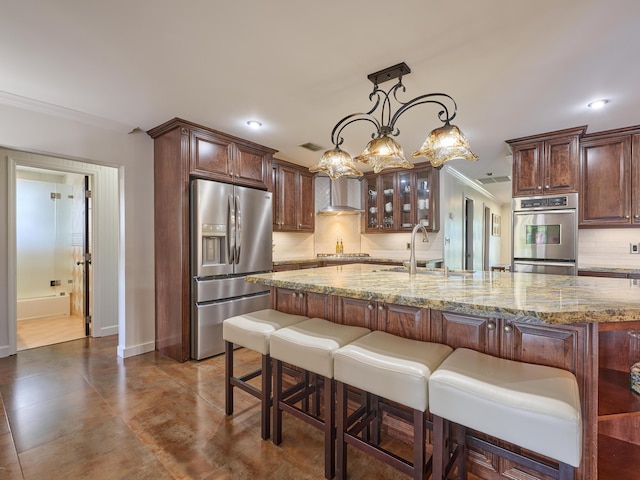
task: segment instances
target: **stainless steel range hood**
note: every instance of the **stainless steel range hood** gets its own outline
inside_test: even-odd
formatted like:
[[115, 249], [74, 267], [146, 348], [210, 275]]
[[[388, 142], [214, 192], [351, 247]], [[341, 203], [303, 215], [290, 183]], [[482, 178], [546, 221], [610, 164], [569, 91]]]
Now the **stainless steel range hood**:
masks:
[[317, 215], [356, 215], [364, 212], [360, 207], [361, 197], [361, 181], [355, 178], [341, 177], [333, 181], [329, 177], [319, 176], [316, 179], [316, 196], [321, 203]]

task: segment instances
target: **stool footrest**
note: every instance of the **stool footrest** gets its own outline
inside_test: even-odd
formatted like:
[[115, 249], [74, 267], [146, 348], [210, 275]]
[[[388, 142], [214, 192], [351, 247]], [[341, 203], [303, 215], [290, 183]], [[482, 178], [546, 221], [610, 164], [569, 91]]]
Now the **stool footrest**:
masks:
[[246, 392], [259, 399], [263, 398], [262, 397], [262, 391], [258, 388], [254, 386], [249, 384], [241, 377], [229, 377], [229, 383], [233, 386], [238, 388]]
[[539, 460], [535, 460], [522, 454], [519, 454], [488, 441], [474, 436], [474, 435], [467, 433], [466, 436], [466, 442], [468, 446], [472, 446], [495, 454], [501, 457], [545, 475], [555, 478], [559, 478], [559, 469], [552, 466]]
[[[414, 469], [412, 463], [393, 453], [379, 446], [373, 446], [369, 443], [357, 437], [352, 436], [345, 432], [344, 442], [354, 446], [376, 459], [382, 460], [387, 464], [399, 470], [408, 475], [413, 476]], [[429, 460], [426, 465], [426, 471], [430, 471], [431, 467], [431, 460]]]

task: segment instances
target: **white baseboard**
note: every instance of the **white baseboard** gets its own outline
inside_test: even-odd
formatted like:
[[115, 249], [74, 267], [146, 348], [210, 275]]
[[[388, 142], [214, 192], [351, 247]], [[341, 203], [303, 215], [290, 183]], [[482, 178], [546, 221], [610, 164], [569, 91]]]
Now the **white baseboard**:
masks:
[[139, 355], [150, 352], [155, 350], [155, 341], [154, 341], [129, 347], [125, 347], [121, 345], [118, 345], [117, 350], [117, 355], [122, 358], [127, 358], [133, 356]]
[[2, 358], [10, 356], [10, 349], [9, 345], [3, 345], [5, 346], [0, 346], [0, 358]]

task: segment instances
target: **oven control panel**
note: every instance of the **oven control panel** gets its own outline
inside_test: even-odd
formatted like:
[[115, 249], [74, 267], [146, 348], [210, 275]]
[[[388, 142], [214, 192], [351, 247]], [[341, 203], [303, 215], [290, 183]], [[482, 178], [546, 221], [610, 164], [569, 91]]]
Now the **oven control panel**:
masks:
[[553, 196], [542, 196], [513, 198], [513, 208], [515, 211], [526, 210], [544, 210], [566, 208], [577, 208], [577, 194], [565, 194], [567, 195]]

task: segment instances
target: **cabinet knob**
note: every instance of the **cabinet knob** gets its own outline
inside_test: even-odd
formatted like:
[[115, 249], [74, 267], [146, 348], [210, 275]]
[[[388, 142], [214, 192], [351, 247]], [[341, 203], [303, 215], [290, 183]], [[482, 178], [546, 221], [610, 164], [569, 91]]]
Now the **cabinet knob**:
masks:
[[374, 308], [375, 307], [371, 304], [368, 304], [367, 307], [368, 310], [372, 311]]
[[292, 292], [292, 297], [295, 298], [297, 298], [297, 294], [295, 291], [293, 294]]
[[378, 308], [379, 311], [383, 311], [384, 309], [383, 305], [379, 305]]
[[546, 184], [545, 189], [550, 189], [550, 187], [551, 186], [547, 185]]
[[628, 219], [630, 218], [630, 215], [624, 215], [626, 216], [623, 218]]
[[496, 327], [495, 323], [491, 322], [490, 321], [487, 325], [487, 329], [490, 330], [494, 330]]
[[635, 215], [634, 216], [635, 219], [640, 219], [640, 214], [637, 214]]
[[511, 333], [513, 329], [514, 328], [510, 325], [505, 325], [504, 327], [504, 331], [507, 333]]
[[302, 223], [299, 223], [298, 226], [300, 228], [303, 226]]
[[537, 188], [538, 190], [542, 190], [542, 186], [538, 186]]

